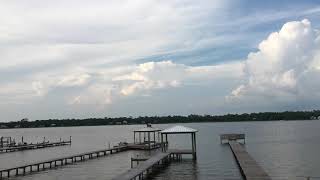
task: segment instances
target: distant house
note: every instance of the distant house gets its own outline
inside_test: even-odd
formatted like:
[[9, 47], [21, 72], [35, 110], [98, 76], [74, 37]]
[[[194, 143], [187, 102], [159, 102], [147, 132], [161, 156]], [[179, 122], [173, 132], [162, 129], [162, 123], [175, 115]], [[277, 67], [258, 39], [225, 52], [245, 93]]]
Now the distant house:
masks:
[[320, 120], [320, 116], [318, 116], [317, 119]]
[[4, 125], [0, 125], [0, 128], [8, 128], [8, 126]]
[[28, 122], [28, 118], [24, 118], [19, 122]]
[[123, 122], [122, 120], [122, 124], [128, 124], [128, 122], [124, 120]]

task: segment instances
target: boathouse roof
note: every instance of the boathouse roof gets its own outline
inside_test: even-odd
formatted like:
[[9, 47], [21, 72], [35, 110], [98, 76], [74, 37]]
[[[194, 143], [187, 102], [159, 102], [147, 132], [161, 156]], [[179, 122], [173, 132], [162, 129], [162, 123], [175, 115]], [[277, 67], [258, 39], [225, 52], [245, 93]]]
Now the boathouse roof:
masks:
[[161, 129], [150, 127], [144, 127], [146, 128], [137, 129], [139, 130], [134, 130], [134, 132], [157, 132], [161, 131]]
[[171, 127], [166, 129], [162, 131], [161, 132], [161, 133], [166, 134], [170, 134], [185, 133], [194, 133], [199, 131], [188, 127], [178, 125], [178, 126]]

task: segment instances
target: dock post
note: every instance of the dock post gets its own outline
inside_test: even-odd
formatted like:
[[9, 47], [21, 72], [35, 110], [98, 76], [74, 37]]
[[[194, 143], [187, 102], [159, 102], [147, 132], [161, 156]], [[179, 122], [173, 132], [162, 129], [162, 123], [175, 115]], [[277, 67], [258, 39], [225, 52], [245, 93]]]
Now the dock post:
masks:
[[196, 139], [196, 133], [193, 133], [194, 139], [194, 157], [195, 161], [197, 158], [197, 152]]
[[136, 132], [134, 132], [134, 138], [133, 136], [134, 142], [135, 145], [136, 143]]
[[148, 149], [151, 150], [151, 143], [150, 132], [148, 132], [148, 146], [149, 144]]
[[163, 134], [161, 132], [161, 147], [162, 153], [164, 150], [163, 138]]
[[195, 159], [195, 155], [194, 144], [194, 135], [195, 134], [191, 133], [191, 137], [192, 147], [192, 155], [193, 159]]

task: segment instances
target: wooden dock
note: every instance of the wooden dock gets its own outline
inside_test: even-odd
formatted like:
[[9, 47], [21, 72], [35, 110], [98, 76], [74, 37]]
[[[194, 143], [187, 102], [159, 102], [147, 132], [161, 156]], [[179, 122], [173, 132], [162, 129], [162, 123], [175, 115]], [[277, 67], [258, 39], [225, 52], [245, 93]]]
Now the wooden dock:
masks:
[[[148, 158], [146, 157], [141, 157], [131, 158], [131, 169], [124, 173], [112, 179], [115, 180], [134, 180], [139, 179], [139, 180], [143, 179], [149, 175], [154, 170], [167, 165], [173, 160], [177, 160], [178, 161], [182, 159], [182, 155], [185, 154], [193, 155], [193, 151], [191, 150], [169, 150], [166, 152], [161, 152], [155, 155]], [[133, 168], [133, 162], [137, 162], [137, 166]]]
[[235, 141], [229, 141], [229, 145], [231, 149], [242, 174], [245, 180], [271, 180], [271, 179], [268, 175], [258, 164], [249, 154], [246, 150], [244, 146], [239, 143]]
[[145, 143], [136, 144], [134, 143], [131, 143], [127, 144], [128, 148], [132, 150], [152, 150], [156, 149], [161, 148], [161, 143], [143, 144]]
[[245, 145], [245, 134], [237, 134], [233, 133], [231, 134], [221, 134], [220, 137], [220, 142], [221, 144], [228, 143], [230, 141], [235, 141], [242, 140], [242, 141]]
[[64, 157], [61, 157], [44, 161], [40, 162], [33, 163], [11, 168], [5, 169], [0, 170], [0, 179], [2, 179], [6, 177], [8, 178], [12, 176], [26, 175], [26, 173], [30, 173], [53, 168], [77, 162], [100, 157], [128, 150], [128, 146], [119, 146], [109, 149], [105, 149], [78, 154]]
[[137, 166], [138, 167], [133, 168], [126, 172], [113, 179], [114, 180], [130, 180], [138, 178], [139, 180], [142, 179], [148, 174], [155, 168], [155, 166], [163, 165], [169, 163], [169, 158], [171, 153], [167, 152], [162, 152], [153, 156], [147, 160]]
[[71, 145], [71, 140], [67, 141], [63, 141], [53, 142], [47, 142], [32, 144], [21, 145], [8, 147], [0, 148], [0, 153], [5, 153], [19, 151], [29, 150], [36, 149], [51, 147], [61, 146], [70, 145]]

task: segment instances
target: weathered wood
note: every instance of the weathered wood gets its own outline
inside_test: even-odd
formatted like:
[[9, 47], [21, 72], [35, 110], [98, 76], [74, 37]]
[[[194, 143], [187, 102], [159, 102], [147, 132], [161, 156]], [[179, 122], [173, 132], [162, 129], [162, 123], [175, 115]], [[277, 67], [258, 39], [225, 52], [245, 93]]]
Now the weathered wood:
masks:
[[240, 169], [241, 173], [246, 180], [271, 180], [271, 179], [268, 175], [258, 164], [249, 154], [244, 147], [244, 146], [235, 141], [229, 141], [229, 145], [232, 151], [238, 165]]

